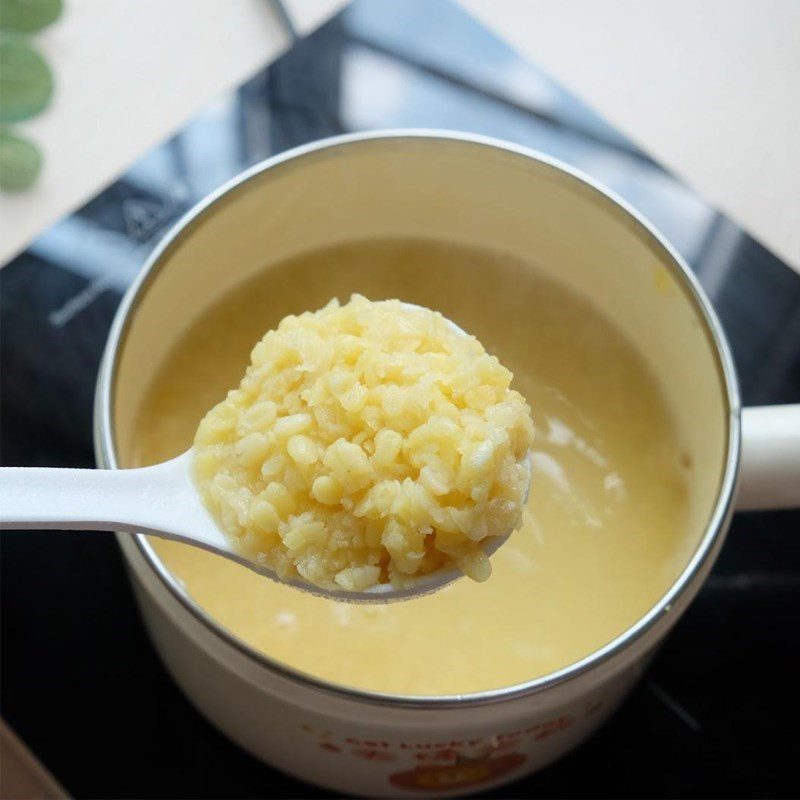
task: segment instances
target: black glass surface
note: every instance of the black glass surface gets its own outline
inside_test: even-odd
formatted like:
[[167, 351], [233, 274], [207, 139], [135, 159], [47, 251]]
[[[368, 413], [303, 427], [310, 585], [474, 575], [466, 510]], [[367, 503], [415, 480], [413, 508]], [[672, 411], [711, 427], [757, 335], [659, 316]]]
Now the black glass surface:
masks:
[[[205, 194], [249, 165], [286, 148], [343, 131], [406, 126], [459, 129], [493, 135], [542, 150], [582, 169], [616, 191], [652, 220], [690, 263], [715, 305], [731, 343], [746, 404], [800, 402], [800, 278], [780, 260], [456, 6], [444, 0], [358, 1], [241, 87], [212, 101], [175, 136], [137, 161], [125, 175], [79, 210], [50, 229], [0, 272], [2, 385], [1, 444], [4, 465], [92, 466], [92, 397], [101, 350], [121, 296], [166, 228]], [[327, 794], [271, 769], [243, 753], [205, 721], [170, 680], [145, 636], [113, 538], [76, 533], [29, 532], [2, 534], [1, 713], [72, 794], [79, 797], [313, 797]], [[629, 701], [597, 735], [551, 768], [485, 795], [494, 797], [773, 796], [796, 794], [800, 745], [796, 715], [800, 622], [800, 511], [738, 515], [712, 575]]]

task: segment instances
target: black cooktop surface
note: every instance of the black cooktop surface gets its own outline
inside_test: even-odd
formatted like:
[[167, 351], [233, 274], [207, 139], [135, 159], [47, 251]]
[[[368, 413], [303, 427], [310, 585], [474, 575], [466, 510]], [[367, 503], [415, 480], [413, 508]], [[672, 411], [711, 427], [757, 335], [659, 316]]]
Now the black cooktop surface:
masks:
[[[360, 0], [235, 91], [215, 99], [178, 134], [137, 161], [124, 176], [72, 215], [55, 225], [0, 272], [2, 291], [2, 462], [6, 465], [92, 466], [92, 396], [101, 350], [120, 297], [159, 238], [176, 218], [221, 182], [269, 155], [317, 138], [352, 130], [407, 126], [459, 129], [493, 135], [542, 150], [582, 169], [622, 195], [656, 224], [690, 263], [714, 303], [732, 345], [745, 404], [800, 402], [800, 276], [537, 69], [447, 0]], [[2, 600], [2, 714], [73, 796], [84, 797], [313, 797], [328, 794], [269, 768], [237, 749], [195, 711], [164, 671], [143, 631], [113, 538], [76, 533], [4, 533], [0, 563]], [[485, 796], [775, 796], [796, 794], [800, 745], [796, 709], [800, 624], [800, 511], [737, 515], [713, 574], [629, 701], [596, 736], [552, 767]]]

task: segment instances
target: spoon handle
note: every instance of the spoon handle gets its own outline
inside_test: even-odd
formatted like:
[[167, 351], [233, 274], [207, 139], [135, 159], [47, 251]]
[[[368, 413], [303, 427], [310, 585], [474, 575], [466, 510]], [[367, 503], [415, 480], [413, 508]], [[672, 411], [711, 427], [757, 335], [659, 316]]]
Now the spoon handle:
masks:
[[187, 494], [191, 487], [184, 474], [183, 457], [150, 467], [123, 470], [40, 468], [0, 468], [0, 529], [110, 530], [132, 532], [151, 532], [160, 534], [175, 527], [171, 522], [186, 504]]

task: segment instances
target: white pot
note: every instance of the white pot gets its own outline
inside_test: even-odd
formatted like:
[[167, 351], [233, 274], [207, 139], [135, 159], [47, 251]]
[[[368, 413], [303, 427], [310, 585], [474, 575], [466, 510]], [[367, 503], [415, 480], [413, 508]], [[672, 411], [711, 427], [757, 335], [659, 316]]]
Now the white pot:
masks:
[[[690, 491], [690, 523], [705, 533], [685, 570], [655, 607], [620, 637], [576, 664], [525, 684], [466, 696], [402, 697], [344, 688], [301, 674], [236, 640], [194, 603], [162, 565], [144, 537], [119, 536], [148, 629], [168, 669], [198, 708], [218, 727], [252, 754], [301, 779], [347, 793], [374, 796], [444, 796], [486, 789], [532, 772], [567, 752], [602, 723], [632, 687], [651, 654], [694, 597], [711, 568], [729, 524], [740, 467], [740, 405], [731, 357], [717, 318], [692, 273], [659, 234], [623, 201], [563, 164], [529, 150], [477, 136], [428, 131], [392, 131], [339, 137], [304, 146], [262, 163], [220, 189], [179, 222], [153, 254], [120, 306], [101, 367], [96, 398], [96, 453], [101, 466], [115, 468], [132, 440], [134, 416], [163, 356], [217, 298], [271, 263], [310, 249], [358, 239], [408, 236], [498, 249], [535, 262], [540, 270], [584, 294], [636, 342], [660, 378], [682, 439], [692, 455], [695, 479]], [[790, 505], [800, 500], [800, 407], [746, 411], [742, 500], [749, 508]]]

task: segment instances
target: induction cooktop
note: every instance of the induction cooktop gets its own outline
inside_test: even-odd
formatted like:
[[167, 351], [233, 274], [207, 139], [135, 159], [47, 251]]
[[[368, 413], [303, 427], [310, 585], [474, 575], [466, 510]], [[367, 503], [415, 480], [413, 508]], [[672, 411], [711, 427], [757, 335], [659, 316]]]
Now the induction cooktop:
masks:
[[[695, 271], [715, 306], [732, 346], [745, 404], [800, 402], [800, 276], [565, 90], [448, 0], [359, 0], [234, 91], [215, 98], [177, 134], [139, 159], [124, 175], [84, 206], [49, 229], [1, 271], [2, 449], [4, 465], [92, 466], [92, 395], [103, 345], [119, 299], [164, 231], [200, 198], [240, 171], [275, 153], [318, 138], [349, 131], [396, 127], [448, 128], [491, 135], [544, 151], [588, 173], [629, 201], [664, 233]], [[200, 716], [166, 674], [143, 631], [114, 539], [78, 533], [27, 532], [3, 534], [1, 566], [1, 713], [72, 795], [79, 797], [322, 797], [330, 794], [275, 771], [240, 751]], [[489, 793], [487, 797], [779, 796], [794, 793], [800, 744], [791, 698], [795, 696], [800, 638], [800, 511], [738, 514], [713, 574], [633, 695], [598, 735], [545, 771]]]

